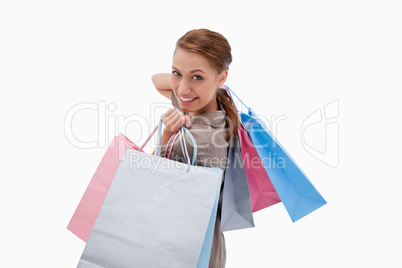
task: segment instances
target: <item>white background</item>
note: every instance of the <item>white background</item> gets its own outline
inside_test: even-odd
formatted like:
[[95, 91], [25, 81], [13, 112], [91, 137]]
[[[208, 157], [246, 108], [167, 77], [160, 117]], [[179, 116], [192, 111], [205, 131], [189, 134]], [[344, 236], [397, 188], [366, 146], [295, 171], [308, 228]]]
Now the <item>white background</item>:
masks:
[[[254, 214], [257, 228], [227, 233], [227, 267], [372, 267], [402, 267], [400, 256], [402, 235], [400, 172], [401, 131], [400, 124], [401, 107], [400, 100], [402, 64], [401, 9], [399, 1], [347, 1], [61, 1], [2, 1], [0, 7], [1, 171], [1, 203], [0, 242], [2, 250], [0, 267], [76, 267], [85, 244], [66, 229], [67, 225], [101, 158], [114, 132], [123, 132], [137, 144], [142, 144], [154, 123], [153, 118], [164, 110], [153, 107], [169, 103], [152, 88], [151, 75], [160, 72], [169, 72], [175, 41], [187, 31], [196, 28], [208, 28], [224, 34], [232, 46], [233, 59], [227, 83], [241, 98], [259, 114], [268, 117], [285, 115], [287, 119], [280, 122], [277, 129], [278, 138], [326, 199], [328, 204], [293, 224], [281, 203]], [[339, 151], [331, 151], [332, 159], [340, 160], [336, 168], [324, 163], [309, 153], [303, 145], [301, 137], [303, 121], [312, 113], [334, 101], [339, 101], [339, 137]], [[65, 118], [71, 108], [79, 103], [113, 104], [116, 110], [106, 112], [110, 119], [135, 115], [139, 123], [129, 123], [125, 129], [118, 129], [108, 123], [107, 137], [104, 130], [98, 130], [97, 111], [86, 110], [75, 117], [71, 126], [77, 138], [83, 141], [94, 141], [100, 135], [105, 138], [93, 149], [84, 149], [73, 145], [65, 135]], [[325, 145], [325, 125], [309, 131], [310, 143], [317, 147]]]

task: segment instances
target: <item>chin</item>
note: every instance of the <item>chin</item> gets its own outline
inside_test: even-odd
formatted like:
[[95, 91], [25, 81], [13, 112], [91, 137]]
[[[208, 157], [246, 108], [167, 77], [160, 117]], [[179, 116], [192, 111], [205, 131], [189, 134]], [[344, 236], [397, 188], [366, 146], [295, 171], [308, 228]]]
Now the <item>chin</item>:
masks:
[[192, 112], [192, 109], [188, 109], [190, 108], [185, 106], [179, 105], [180, 109], [185, 112]]

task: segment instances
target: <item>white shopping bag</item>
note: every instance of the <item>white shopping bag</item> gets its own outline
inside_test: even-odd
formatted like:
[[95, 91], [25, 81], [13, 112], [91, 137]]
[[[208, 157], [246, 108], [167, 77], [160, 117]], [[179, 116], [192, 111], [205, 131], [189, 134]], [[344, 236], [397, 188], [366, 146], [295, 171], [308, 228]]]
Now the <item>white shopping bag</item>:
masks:
[[[129, 267], [161, 267], [208, 267], [217, 207], [222, 177], [222, 169], [208, 168], [190, 165], [189, 158], [187, 163], [182, 163], [134, 150], [128, 149], [117, 171], [98, 216], [78, 265], [79, 268], [94, 267], [120, 268]], [[184, 137], [185, 129], [181, 129], [181, 136]], [[187, 131], [187, 135], [192, 135]]]

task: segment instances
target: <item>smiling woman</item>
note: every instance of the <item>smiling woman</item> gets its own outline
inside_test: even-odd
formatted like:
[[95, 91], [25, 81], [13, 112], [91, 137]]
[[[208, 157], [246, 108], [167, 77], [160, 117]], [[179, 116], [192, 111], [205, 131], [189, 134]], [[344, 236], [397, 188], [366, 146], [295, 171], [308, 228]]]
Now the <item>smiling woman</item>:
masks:
[[191, 118], [212, 110], [218, 110], [217, 100], [216, 99], [216, 92], [219, 87], [222, 86], [226, 79], [228, 71], [226, 70], [217, 75], [215, 70], [209, 66], [209, 64], [204, 57], [192, 52], [189, 52], [181, 48], [178, 48], [175, 53], [173, 60], [171, 86], [176, 97], [178, 98], [180, 107], [183, 111], [188, 112]]
[[[239, 121], [237, 112], [226, 90], [223, 86], [228, 76], [229, 66], [232, 60], [231, 48], [225, 37], [218, 33], [205, 29], [196, 29], [188, 32], [178, 40], [174, 53], [171, 73], [156, 74], [152, 78], [153, 83], [158, 92], [171, 100], [175, 109], [170, 109], [163, 115], [162, 120], [165, 126], [162, 137], [162, 156], [167, 149], [166, 144], [180, 129], [184, 125], [188, 128], [197, 143], [198, 151], [196, 158], [196, 165], [225, 169], [229, 143], [236, 139]], [[224, 237], [220, 230], [220, 207], [219, 205], [216, 222], [209, 265], [210, 268], [225, 268], [226, 256], [226, 250]], [[174, 139], [171, 149], [173, 159], [184, 163], [180, 142]], [[190, 157], [192, 157], [192, 143], [186, 136], [186, 143], [189, 150]]]

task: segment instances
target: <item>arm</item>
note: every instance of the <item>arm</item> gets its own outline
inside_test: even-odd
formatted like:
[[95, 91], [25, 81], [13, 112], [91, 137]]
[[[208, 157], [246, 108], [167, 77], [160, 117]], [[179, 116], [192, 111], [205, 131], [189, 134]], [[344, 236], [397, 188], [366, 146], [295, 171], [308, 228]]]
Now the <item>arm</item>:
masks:
[[170, 81], [171, 74], [167, 73], [159, 73], [152, 76], [152, 81], [157, 91], [161, 94], [169, 99], [171, 99], [172, 90], [171, 86]]

